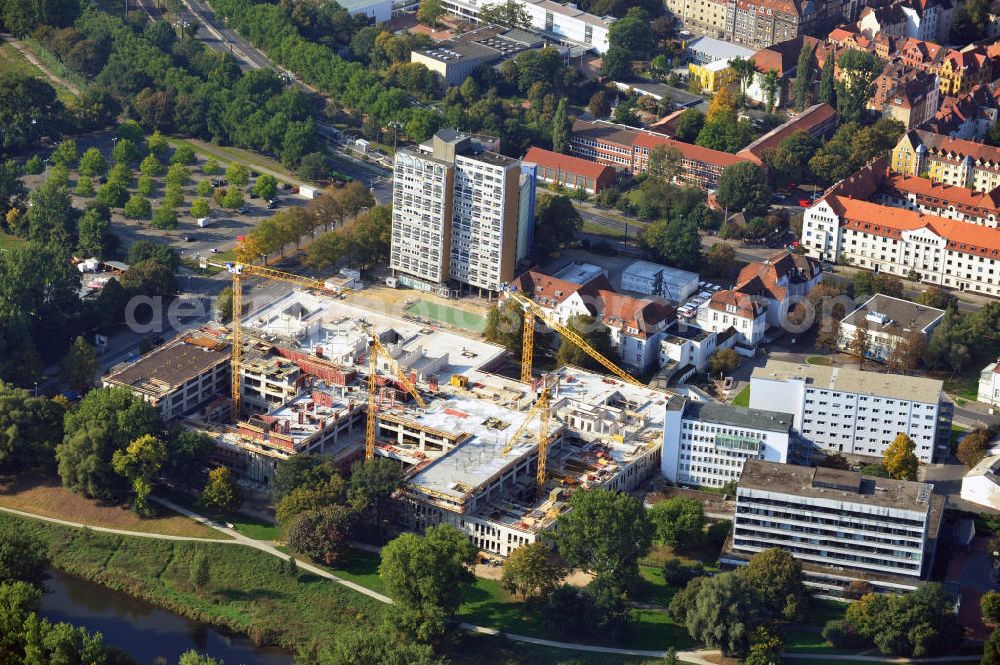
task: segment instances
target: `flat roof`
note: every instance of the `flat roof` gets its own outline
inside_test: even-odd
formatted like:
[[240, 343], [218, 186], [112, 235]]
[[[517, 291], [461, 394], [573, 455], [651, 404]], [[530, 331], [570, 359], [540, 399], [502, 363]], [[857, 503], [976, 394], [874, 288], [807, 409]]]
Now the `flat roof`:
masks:
[[439, 375], [443, 383], [452, 374], [467, 374], [494, 361], [505, 353], [504, 348], [477, 337], [468, 337], [446, 329], [373, 311], [336, 298], [295, 289], [247, 314], [243, 321], [244, 330], [253, 330], [266, 340], [280, 341], [291, 348], [312, 355], [318, 354], [336, 364], [351, 367], [360, 355], [365, 355], [369, 338], [362, 327], [362, 321], [370, 325], [404, 370], [422, 373], [424, 369]]
[[333, 396], [332, 406], [322, 406], [313, 401], [312, 391], [302, 391], [293, 398], [271, 410], [266, 414], [283, 423], [287, 421], [289, 430], [286, 434], [292, 437], [296, 448], [304, 441], [318, 432], [322, 431], [325, 425], [335, 426], [335, 418], [346, 413], [352, 406], [348, 400], [337, 397], [320, 382], [316, 382], [314, 390]]
[[623, 275], [627, 274], [645, 278], [653, 278], [657, 274], [661, 274], [664, 281], [668, 281], [672, 284], [686, 284], [692, 281], [698, 281], [699, 275], [696, 273], [665, 265], [642, 260], [637, 260], [628, 265], [623, 271]]
[[[849, 325], [865, 327], [872, 331], [898, 336], [903, 336], [912, 331], [924, 331], [945, 315], [942, 310], [881, 294], [876, 294], [847, 316], [842, 322]], [[878, 321], [878, 314], [885, 318]]]
[[[526, 419], [527, 413], [513, 410], [483, 399], [472, 399], [461, 396], [453, 395], [446, 399], [435, 399], [428, 410], [417, 416], [405, 418], [419, 426], [455, 433], [469, 433], [470, 437], [436, 459], [409, 479], [407, 484], [418, 489], [427, 490], [459, 500], [482, 485], [508, 465], [537, 448], [538, 416], [534, 417], [515, 446], [505, 455], [500, 454], [510, 438]], [[560, 430], [561, 424], [550, 419], [549, 436]]]
[[154, 397], [166, 395], [193, 378], [220, 364], [228, 361], [231, 355], [229, 342], [208, 332], [195, 332], [183, 334], [154, 349], [134, 362], [103, 378], [104, 385], [121, 385]]
[[391, 4], [389, 0], [338, 0], [338, 4], [350, 13], [365, 12], [370, 9], [385, 4]]
[[604, 274], [604, 270], [600, 267], [593, 264], [572, 262], [557, 271], [552, 277], [577, 284], [582, 285], [599, 275]]
[[736, 57], [741, 57], [748, 59], [755, 55], [756, 51], [752, 49], [729, 42], [706, 36], [702, 36], [693, 40], [687, 44], [687, 50], [704, 53], [716, 60], [730, 60]]
[[840, 368], [805, 364], [769, 359], [764, 367], [756, 367], [752, 373], [752, 378], [771, 380], [803, 380], [810, 386], [815, 388], [869, 395], [893, 399], [908, 400], [924, 403], [939, 403], [943, 385], [941, 380], [901, 375], [866, 372], [844, 367]]
[[930, 510], [933, 484], [862, 475], [861, 473], [821, 467], [807, 467], [749, 459], [744, 465], [738, 487], [778, 492], [796, 496], [845, 501], [882, 507], [926, 513]]
[[699, 402], [691, 400], [686, 403], [683, 417], [717, 424], [768, 431], [788, 433], [791, 429], [793, 420], [793, 414], [780, 412], [733, 406], [708, 402]]

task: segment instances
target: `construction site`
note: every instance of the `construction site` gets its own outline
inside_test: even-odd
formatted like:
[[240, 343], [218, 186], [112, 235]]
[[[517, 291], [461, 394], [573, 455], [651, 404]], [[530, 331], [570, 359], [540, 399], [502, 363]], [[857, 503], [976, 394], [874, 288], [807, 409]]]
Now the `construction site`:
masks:
[[[219, 393], [177, 419], [186, 427], [208, 433], [216, 442], [216, 462], [230, 467], [243, 483], [265, 491], [281, 461], [300, 453], [326, 453], [346, 468], [356, 460], [379, 456], [399, 461], [407, 478], [398, 498], [396, 516], [402, 527], [417, 529], [444, 522], [465, 530], [482, 551], [504, 556], [552, 525], [576, 489], [595, 487], [629, 491], [659, 472], [666, 410], [670, 395], [641, 385], [625, 373], [615, 378], [568, 366], [521, 382], [494, 372], [507, 359], [505, 349], [483, 340], [373, 312], [350, 304], [318, 282], [288, 276], [294, 287], [282, 296], [248, 312], [232, 326], [231, 389], [229, 399]], [[233, 280], [241, 288], [239, 273]]]

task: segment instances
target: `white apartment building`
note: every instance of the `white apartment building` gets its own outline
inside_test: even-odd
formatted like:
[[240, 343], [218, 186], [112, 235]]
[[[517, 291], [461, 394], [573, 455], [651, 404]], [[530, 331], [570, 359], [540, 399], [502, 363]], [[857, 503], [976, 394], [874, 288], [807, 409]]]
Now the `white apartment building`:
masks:
[[794, 413], [794, 428], [801, 438], [826, 451], [878, 458], [900, 432], [907, 434], [916, 445], [915, 453], [922, 464], [931, 463], [935, 455], [935, 442], [940, 440], [945, 448], [949, 444], [951, 411], [942, 401], [942, 380], [865, 372], [856, 370], [769, 360], [765, 366], [754, 369], [751, 377], [750, 408]]
[[978, 389], [977, 401], [985, 403], [993, 406], [1000, 406], [1000, 360], [987, 365], [982, 371]]
[[[531, 30], [568, 46], [587, 46], [601, 54], [609, 49], [608, 32], [610, 25], [615, 19], [610, 16], [600, 17], [583, 12], [571, 4], [564, 4], [550, 0], [509, 0], [524, 9], [530, 18]], [[494, 3], [482, 0], [443, 0], [442, 5], [446, 11], [459, 17], [478, 22], [479, 11], [485, 5]]]
[[848, 260], [855, 266], [905, 277], [918, 276], [920, 281], [949, 288], [1000, 296], [1000, 229], [984, 227], [967, 222], [925, 215], [915, 211], [889, 207], [842, 195], [827, 195], [805, 211], [801, 243], [809, 256], [829, 261]]
[[744, 565], [754, 553], [780, 546], [802, 562], [806, 583], [825, 593], [837, 596], [854, 580], [866, 580], [879, 592], [897, 592], [915, 589], [931, 570], [943, 513], [944, 497], [933, 493], [933, 484], [864, 476], [857, 472], [782, 464], [759, 460], [748, 460], [738, 485], [732, 533], [720, 558], [723, 564]]
[[664, 476], [670, 483], [694, 486], [720, 487], [739, 478], [748, 459], [759, 459], [782, 463], [788, 462], [793, 415], [789, 413], [782, 413], [704, 402], [689, 401], [679, 408], [668, 408], [665, 421], [664, 443], [661, 467]]
[[714, 294], [706, 304], [699, 308], [696, 317], [696, 324], [706, 331], [723, 332], [731, 327], [735, 330], [737, 342], [745, 347], [755, 347], [763, 340], [767, 326], [766, 312], [767, 308], [760, 298], [752, 296], [732, 290], [720, 290]]
[[534, 174], [522, 174], [521, 162], [496, 153], [499, 141], [464, 134], [452, 129], [444, 129], [416, 150], [399, 150], [396, 155], [394, 180], [392, 237], [390, 266], [403, 285], [448, 296], [451, 292], [450, 283], [495, 292], [513, 278], [516, 263], [530, 249], [534, 220]]
[[919, 335], [925, 342], [929, 340], [933, 330], [940, 322], [945, 314], [942, 310], [881, 294], [876, 294], [848, 315], [841, 321], [838, 345], [841, 349], [853, 351], [852, 344], [859, 327], [866, 331], [867, 350], [865, 356], [885, 363], [895, 346], [909, 342], [910, 336]]
[[660, 355], [659, 364], [661, 368], [675, 364], [678, 369], [689, 366], [694, 368], [698, 371], [704, 371], [711, 356], [716, 352], [718, 345], [719, 333], [709, 331], [679, 323], [676, 329], [670, 331], [668, 336], [660, 341]]

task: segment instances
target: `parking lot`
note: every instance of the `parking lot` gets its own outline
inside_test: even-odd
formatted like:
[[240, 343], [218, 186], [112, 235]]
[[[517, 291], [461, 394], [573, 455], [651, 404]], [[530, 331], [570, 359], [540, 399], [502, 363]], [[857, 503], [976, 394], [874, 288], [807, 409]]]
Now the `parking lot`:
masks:
[[[279, 180], [279, 190], [274, 208], [269, 210], [266, 202], [251, 193], [255, 180], [252, 166], [250, 182], [242, 188], [245, 205], [238, 210], [226, 210], [210, 200], [211, 211], [206, 226], [202, 228], [190, 213], [191, 202], [197, 197], [197, 184], [203, 180], [215, 180], [224, 187], [226, 162], [216, 158], [223, 173], [209, 176], [203, 172], [208, 156], [196, 152], [196, 163], [186, 166], [191, 176], [183, 187], [184, 201], [177, 209], [177, 227], [172, 230], [155, 229], [149, 220], [126, 219], [121, 208], [112, 209], [112, 228], [121, 240], [120, 254], [126, 258], [129, 246], [138, 240], [144, 239], [169, 243], [185, 257], [199, 254], [210, 255], [213, 249], [223, 251], [233, 248], [238, 236], [245, 234], [283, 206], [304, 204], [307, 199], [292, 193], [292, 189], [283, 189]], [[80, 156], [91, 147], [97, 147], [111, 165], [112, 134], [104, 132], [76, 138]], [[153, 178], [156, 184], [149, 198], [154, 210], [160, 206], [165, 188], [163, 175]], [[42, 184], [48, 176], [51, 168], [41, 174], [23, 176], [24, 184], [30, 191]], [[95, 198], [78, 197], [73, 193], [73, 206], [81, 210]], [[72, 194], [80, 178], [77, 170], [70, 169], [69, 188]], [[173, 147], [162, 160], [165, 172], [174, 151]], [[130, 195], [135, 193], [137, 182], [134, 178], [129, 188]], [[133, 175], [138, 176], [138, 164], [132, 164]], [[95, 178], [95, 188], [99, 190], [100, 185]], [[145, 146], [141, 148], [145, 157]]]

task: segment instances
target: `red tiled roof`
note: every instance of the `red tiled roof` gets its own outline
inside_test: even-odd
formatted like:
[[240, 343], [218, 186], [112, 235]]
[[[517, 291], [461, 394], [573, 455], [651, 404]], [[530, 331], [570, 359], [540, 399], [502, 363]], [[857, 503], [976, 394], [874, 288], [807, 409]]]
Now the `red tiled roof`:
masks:
[[903, 231], [911, 231], [925, 227], [946, 240], [946, 247], [951, 250], [968, 254], [1000, 259], [1000, 229], [986, 227], [972, 223], [948, 219], [899, 208], [891, 208], [874, 203], [834, 195], [823, 197], [841, 218], [843, 227], [889, 238], [901, 238]]
[[639, 331], [638, 336], [645, 337], [654, 332], [661, 323], [676, 316], [673, 307], [665, 303], [647, 299], [639, 299], [617, 293], [608, 289], [597, 290], [599, 313], [603, 322], [607, 325], [614, 327], [629, 327]]
[[585, 159], [562, 154], [536, 147], [531, 147], [522, 161], [534, 163], [541, 167], [552, 168], [564, 173], [571, 173], [594, 179], [595, 181], [606, 174], [613, 174], [614, 170], [609, 166], [590, 161]]
[[756, 319], [764, 313], [764, 305], [756, 301], [749, 295], [728, 289], [715, 292], [709, 302], [709, 308], [719, 311], [727, 312], [727, 306], [731, 306], [736, 308], [735, 314], [742, 318]]
[[548, 307], [553, 307], [561, 303], [573, 294], [579, 292], [583, 294], [596, 296], [597, 290], [613, 288], [604, 273], [596, 276], [583, 285], [555, 278], [534, 270], [530, 270], [516, 277], [512, 282], [513, 286], [533, 299], [541, 305]]
[[958, 207], [984, 209], [991, 211], [995, 214], [1000, 206], [1000, 188], [986, 193], [948, 184], [939, 183], [926, 178], [915, 177], [896, 174], [891, 174], [884, 185], [886, 189], [902, 194], [912, 193], [919, 196], [939, 199], [944, 206], [950, 204]]
[[773, 69], [777, 71], [779, 75], [783, 76], [791, 70], [797, 67], [798, 58], [800, 53], [805, 46], [814, 46], [820, 41], [810, 36], [802, 35], [793, 39], [774, 44], [762, 49], [755, 54], [751, 58], [759, 72], [765, 73]]
[[820, 274], [820, 267], [818, 262], [805, 256], [794, 254], [787, 250], [779, 250], [764, 260], [751, 263], [744, 267], [737, 278], [734, 290], [747, 295], [770, 297], [776, 300], [783, 300], [787, 295], [787, 287], [778, 284], [783, 278], [791, 282], [812, 280]]
[[761, 160], [765, 150], [778, 147], [783, 140], [798, 131], [805, 131], [812, 134], [815, 129], [831, 122], [837, 112], [828, 104], [822, 103], [809, 108], [791, 120], [776, 128], [754, 141], [739, 152], [736, 156], [747, 154]]
[[913, 130], [908, 134], [914, 146], [922, 144], [930, 151], [940, 154], [952, 155], [959, 159], [969, 156], [976, 160], [1000, 166], [1000, 148], [995, 147], [972, 141], [955, 138], [923, 130]]
[[633, 144], [638, 147], [642, 147], [652, 149], [662, 145], [671, 148], [675, 148], [686, 158], [692, 160], [723, 167], [727, 167], [746, 160], [730, 153], [715, 150], [692, 144], [641, 132], [637, 132], [637, 136], [634, 137]]

